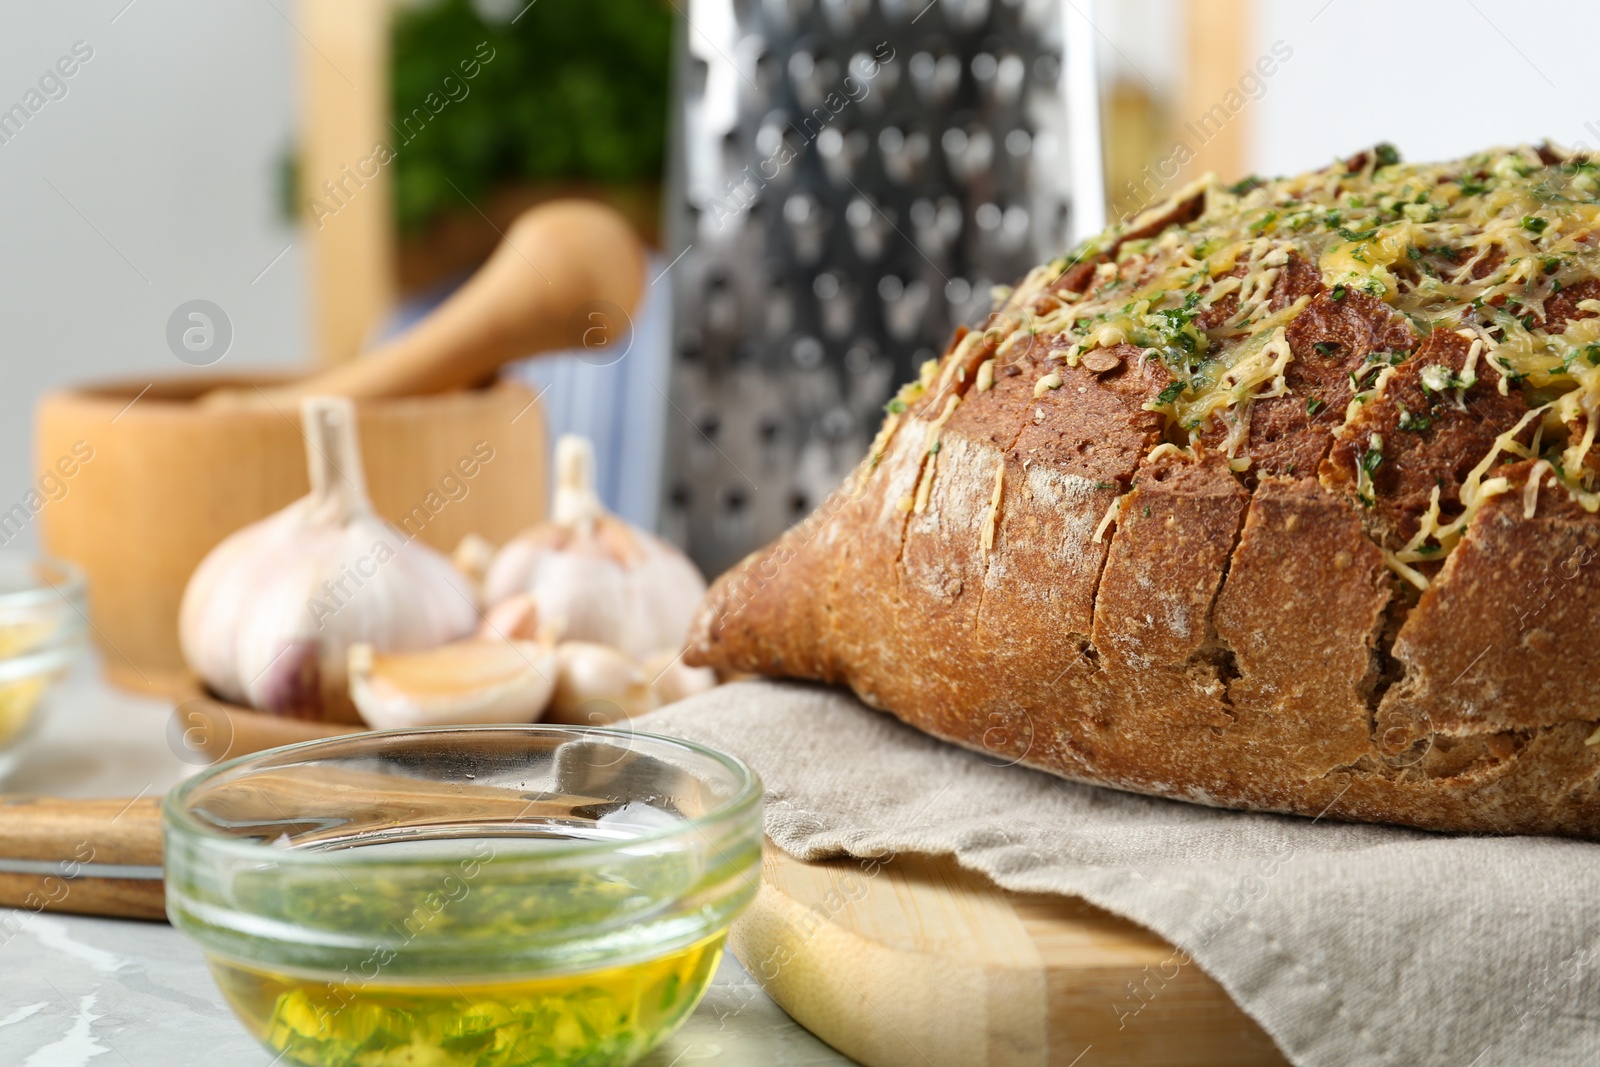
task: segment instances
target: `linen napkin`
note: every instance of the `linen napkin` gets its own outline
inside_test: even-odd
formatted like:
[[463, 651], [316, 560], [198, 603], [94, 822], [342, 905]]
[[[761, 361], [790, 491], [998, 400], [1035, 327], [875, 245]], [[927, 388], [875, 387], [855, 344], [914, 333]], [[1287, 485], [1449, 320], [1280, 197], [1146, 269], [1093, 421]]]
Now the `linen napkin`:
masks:
[[801, 859], [911, 852], [950, 855], [1010, 890], [1075, 895], [1149, 928], [1190, 955], [1260, 1024], [1295, 1065], [1593, 1065], [1600, 1056], [1600, 846], [1569, 840], [1448, 834], [1212, 809], [1074, 783], [932, 739], [834, 689], [755, 680], [727, 685], [634, 721], [637, 729], [695, 740], [740, 756], [760, 774], [767, 788], [766, 832], [779, 847]]

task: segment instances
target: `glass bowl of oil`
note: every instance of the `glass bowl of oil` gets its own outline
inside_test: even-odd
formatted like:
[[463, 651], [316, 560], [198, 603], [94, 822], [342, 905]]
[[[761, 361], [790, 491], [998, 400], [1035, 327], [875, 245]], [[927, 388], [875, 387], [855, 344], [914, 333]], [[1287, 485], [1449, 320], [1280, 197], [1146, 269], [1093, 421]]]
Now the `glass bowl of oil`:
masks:
[[164, 810], [167, 911], [172, 923], [202, 946], [219, 987], [244, 1025], [284, 1062], [319, 1067], [578, 1067], [632, 1064], [681, 1024], [705, 994], [731, 921], [754, 897], [759, 878], [762, 792], [756, 775], [734, 758], [685, 741], [615, 729], [529, 725], [448, 728], [356, 734], [273, 749], [208, 769], [169, 794]]
[[37, 730], [46, 693], [78, 660], [85, 644], [87, 609], [84, 578], [75, 567], [62, 561], [30, 557], [20, 553], [0, 552], [0, 779], [11, 773], [21, 761], [26, 742]]

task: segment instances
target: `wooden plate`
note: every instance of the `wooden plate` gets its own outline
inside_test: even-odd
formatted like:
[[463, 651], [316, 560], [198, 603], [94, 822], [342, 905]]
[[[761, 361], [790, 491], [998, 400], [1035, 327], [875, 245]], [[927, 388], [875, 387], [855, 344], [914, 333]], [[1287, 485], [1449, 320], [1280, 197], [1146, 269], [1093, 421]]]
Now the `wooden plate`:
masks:
[[805, 864], [768, 844], [758, 901], [735, 926], [729, 942], [733, 953], [790, 1015], [828, 1043], [868, 1067], [986, 1067], [1003, 1064], [1036, 1067], [1252, 1067], [1288, 1064], [1269, 1037], [1229, 999], [1219, 985], [1177, 950], [1143, 928], [1073, 898], [1008, 892], [945, 857], [900, 856], [887, 862], [854, 859]]

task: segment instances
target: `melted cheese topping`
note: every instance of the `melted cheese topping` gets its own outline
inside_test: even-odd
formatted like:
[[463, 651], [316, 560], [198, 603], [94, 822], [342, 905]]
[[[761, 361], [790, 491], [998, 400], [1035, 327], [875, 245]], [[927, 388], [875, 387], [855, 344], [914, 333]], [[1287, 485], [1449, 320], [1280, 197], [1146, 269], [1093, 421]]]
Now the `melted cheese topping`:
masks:
[[[1293, 359], [1285, 328], [1306, 307], [1307, 296], [1274, 310], [1276, 287], [1288, 271], [1313, 266], [1332, 300], [1356, 291], [1380, 299], [1411, 323], [1419, 337], [1444, 327], [1472, 342], [1460, 373], [1440, 365], [1421, 368], [1423, 384], [1462, 407], [1482, 365], [1495, 368], [1501, 393], [1519, 389], [1533, 410], [1484, 455], [1460, 489], [1461, 514], [1442, 525], [1437, 492], [1412, 541], [1384, 555], [1393, 571], [1424, 589], [1429, 581], [1414, 565], [1452, 550], [1482, 502], [1513, 487], [1487, 473], [1502, 455], [1543, 461], [1524, 491], [1536, 502], [1538, 481], [1548, 474], [1590, 512], [1600, 510], [1599, 464], [1590, 457], [1600, 430], [1600, 317], [1551, 323], [1551, 300], [1574, 285], [1600, 278], [1600, 164], [1578, 155], [1547, 166], [1532, 146], [1497, 149], [1443, 164], [1404, 164], [1390, 146], [1379, 146], [1353, 171], [1344, 163], [1293, 177], [1225, 185], [1209, 175], [1132, 221], [1110, 228], [1066, 256], [1034, 269], [1015, 290], [995, 290], [1002, 305], [982, 332], [974, 331], [897, 395], [870, 453], [869, 472], [880, 461], [910, 406], [932, 391], [932, 406], [966, 383], [965, 367], [980, 343], [994, 344], [993, 357], [976, 366], [976, 392], [992, 389], [997, 369], [1037, 355], [1035, 340], [1050, 345], [1033, 385], [1036, 398], [1064, 383], [1050, 358], [1075, 366], [1093, 349], [1132, 344], [1164, 368], [1170, 383], [1144, 406], [1167, 417], [1166, 442], [1157, 449], [1197, 447], [1208, 430], [1219, 433], [1233, 469], [1247, 470], [1251, 406], [1258, 400], [1291, 394], [1285, 371]], [[954, 395], [928, 428], [929, 450], [915, 493], [900, 502], [903, 511], [926, 509], [938, 463], [937, 432], [954, 409]], [[1346, 420], [1383, 390], [1401, 356], [1394, 354], [1358, 371]], [[1137, 240], [1124, 239], [1197, 194], [1205, 198], [1199, 219]], [[1079, 291], [1051, 291], [1069, 266], [1110, 253]], [[1094, 534], [1098, 542], [1117, 519], [1118, 497]], [[1363, 463], [1357, 489], [1367, 500], [1376, 490]], [[1600, 300], [1584, 298], [1576, 309], [1600, 316]], [[994, 536], [987, 523], [981, 537], [987, 552]], [[1531, 447], [1516, 438], [1533, 425]]]
[[[1316, 267], [1330, 293], [1364, 292], [1385, 301], [1424, 334], [1436, 327], [1457, 329], [1477, 341], [1460, 380], [1471, 386], [1479, 357], [1502, 372], [1503, 387], [1574, 395], [1559, 414], [1570, 424], [1579, 410], [1600, 408], [1600, 319], [1573, 321], [1554, 334], [1541, 328], [1549, 299], [1576, 282], [1600, 276], [1600, 167], [1581, 157], [1549, 167], [1526, 145], [1439, 164], [1402, 164], [1388, 147], [1375, 151], [1355, 173], [1341, 165], [1295, 177], [1225, 186], [1211, 177], [1179, 193], [1172, 202], [1092, 240], [1048, 271], [1034, 271], [1010, 297], [1014, 308], [1043, 293], [1069, 264], [1116, 246], [1115, 262], [1100, 265], [1086, 294], [1058, 294], [1058, 306], [1038, 317], [1031, 332], [1058, 335], [1069, 342], [1067, 363], [1093, 348], [1133, 342], [1167, 367], [1175, 381], [1151, 406], [1196, 440], [1207, 422], [1261, 397], [1284, 395], [1282, 329], [1305, 306], [1301, 302], [1273, 311], [1270, 296], [1291, 254]], [[1142, 240], [1116, 242], [1197, 191], [1206, 197], [1201, 218]], [[1239, 302], [1227, 319], [1201, 330], [1193, 321], [1202, 312], [1231, 295]], [[1581, 455], [1594, 441], [1575, 442], [1557, 472], [1566, 482], [1581, 478]]]
[[[1274, 311], [1274, 289], [1294, 258], [1315, 267], [1332, 299], [1357, 291], [1383, 300], [1423, 336], [1435, 328], [1453, 329], [1473, 342], [1461, 371], [1424, 367], [1423, 380], [1461, 405], [1484, 365], [1496, 369], [1502, 393], [1518, 388], [1543, 417], [1531, 449], [1515, 440], [1535, 416], [1500, 437], [1461, 490], [1462, 515], [1441, 526], [1434, 506], [1414, 542], [1387, 554], [1397, 574], [1424, 587], [1428, 579], [1410, 565], [1449, 552], [1482, 502], [1510, 488], [1486, 473], [1501, 454], [1546, 460], [1555, 479], [1590, 511], [1600, 508], [1600, 487], [1590, 455], [1600, 428], [1600, 317], [1550, 324], [1550, 301], [1568, 287], [1600, 277], [1600, 165], [1581, 155], [1547, 166], [1533, 147], [1498, 149], [1443, 164], [1405, 164], [1389, 146], [1380, 146], [1353, 172], [1343, 163], [1301, 176], [1224, 185], [1210, 175], [1130, 222], [1113, 227], [1063, 258], [1035, 270], [1008, 296], [995, 360], [1014, 363], [1017, 344], [1040, 337], [1060, 338], [1058, 358], [1075, 367], [1093, 349], [1131, 343], [1167, 370], [1172, 382], [1145, 406], [1167, 416], [1167, 441], [1196, 445], [1209, 427], [1219, 430], [1234, 470], [1246, 469], [1250, 410], [1255, 401], [1289, 394], [1284, 371], [1293, 358], [1284, 329], [1306, 307], [1306, 296]], [[1206, 199], [1199, 219], [1138, 240], [1122, 239], [1198, 193]], [[1347, 417], [1382, 390], [1399, 355], [1362, 370]], [[1068, 266], [1114, 250], [1079, 292], [1050, 292]], [[1060, 386], [1062, 377], [1045, 362], [1035, 383], [1034, 396]], [[1600, 300], [1583, 299], [1578, 310], [1600, 314]], [[1223, 301], [1233, 302], [1225, 318], [1215, 308]], [[1114, 507], [1098, 534], [1115, 520]]]
[[996, 475], [989, 506], [980, 535], [980, 545], [985, 555], [991, 552], [994, 545], [1003, 497], [1005, 465], [1003, 456], [997, 466]]

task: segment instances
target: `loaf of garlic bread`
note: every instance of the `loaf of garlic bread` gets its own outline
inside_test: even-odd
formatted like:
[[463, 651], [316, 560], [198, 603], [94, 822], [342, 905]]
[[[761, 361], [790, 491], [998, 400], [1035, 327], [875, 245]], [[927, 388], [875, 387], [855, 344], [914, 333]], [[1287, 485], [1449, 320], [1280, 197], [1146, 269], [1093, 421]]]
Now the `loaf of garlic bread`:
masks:
[[915, 727], [986, 754], [1087, 782], [1206, 804], [1442, 829], [1600, 836], [1600, 713], [1593, 676], [1600, 665], [1600, 449], [1600, 165], [1549, 146], [1500, 149], [1441, 164], [1406, 164], [1387, 144], [1309, 174], [1226, 185], [1209, 178], [1026, 276], [981, 328], [963, 332], [892, 401], [869, 455], [817, 512], [716, 582], [695, 623], [689, 661], [722, 669], [839, 683]]

